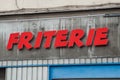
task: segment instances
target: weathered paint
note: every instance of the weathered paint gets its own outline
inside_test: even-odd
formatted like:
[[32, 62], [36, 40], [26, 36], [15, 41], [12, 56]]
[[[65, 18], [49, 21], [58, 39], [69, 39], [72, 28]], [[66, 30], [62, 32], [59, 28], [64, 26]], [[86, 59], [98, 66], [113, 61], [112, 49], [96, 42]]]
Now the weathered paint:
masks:
[[[120, 39], [119, 28], [120, 22], [119, 17], [103, 17], [102, 15], [100, 16], [91, 16], [75, 17], [59, 18], [43, 19], [39, 18], [30, 20], [12, 20], [6, 21], [8, 20], [0, 21], [0, 45], [1, 43], [0, 49], [1, 53], [0, 54], [0, 59], [9, 60], [14, 59], [33, 59], [37, 58], [42, 59], [46, 59], [63, 58], [78, 58], [95, 57], [108, 57], [119, 56], [120, 51], [119, 46], [120, 42], [119, 37]], [[70, 48], [65, 48], [55, 49], [53, 46], [53, 41], [50, 49], [44, 49], [43, 46], [43, 42], [40, 49], [36, 49], [28, 50], [24, 49], [20, 51], [18, 50], [16, 44], [13, 49], [14, 50], [8, 51], [6, 48], [6, 47], [10, 33], [17, 32], [31, 31], [34, 35], [36, 35], [38, 31], [56, 30], [61, 29], [66, 29], [70, 30], [78, 28], [85, 30], [87, 36], [87, 32], [91, 27], [91, 26], [96, 28], [101, 27], [107, 26], [109, 28], [109, 32], [108, 36], [109, 40], [109, 44], [107, 46], [101, 47], [87, 47], [79, 48], [75, 46], [76, 47]], [[84, 44], [85, 43], [86, 37], [83, 40]], [[45, 40], [44, 38], [43, 41]], [[32, 44], [34, 43], [33, 41]]]

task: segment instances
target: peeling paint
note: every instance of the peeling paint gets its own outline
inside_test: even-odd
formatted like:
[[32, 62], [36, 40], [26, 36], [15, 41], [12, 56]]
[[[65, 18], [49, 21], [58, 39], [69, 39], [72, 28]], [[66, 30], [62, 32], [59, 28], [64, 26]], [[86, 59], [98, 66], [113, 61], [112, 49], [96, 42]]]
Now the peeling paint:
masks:
[[[0, 54], [0, 59], [18, 59], [35, 58], [46, 59], [63, 58], [77, 58], [90, 57], [88, 58], [97, 57], [103, 57], [116, 56], [120, 56], [120, 23], [119, 17], [112, 17], [112, 18], [100, 16], [88, 16], [84, 17], [75, 17], [61, 18], [47, 19], [29, 20], [25, 20], [11, 21], [12, 22], [6, 20], [0, 22], [0, 45], [1, 43], [0, 49], [1, 53]], [[110, 43], [109, 41], [109, 45], [102, 47], [93, 47], [93, 46], [89, 48], [87, 47], [79, 48], [76, 46], [75, 46], [72, 48], [66, 48], [56, 49], [52, 46], [55, 46], [52, 44], [50, 49], [44, 49], [43, 46], [39, 49], [33, 49], [29, 51], [25, 49], [21, 50], [22, 51], [17, 50], [17, 46], [15, 45], [12, 51], [8, 51], [7, 52], [6, 47], [10, 33], [17, 32], [31, 31], [34, 35], [36, 35], [38, 31], [55, 30], [62, 29], [66, 29], [70, 30], [78, 28], [84, 29], [86, 33], [86, 35], [88, 34], [88, 30], [91, 28], [94, 28], [103, 27], [106, 26], [109, 28], [109, 36], [108, 36]], [[83, 40], [84, 44], [85, 43], [86, 37]], [[45, 40], [44, 38], [43, 41]], [[32, 44], [34, 43], [33, 41]]]

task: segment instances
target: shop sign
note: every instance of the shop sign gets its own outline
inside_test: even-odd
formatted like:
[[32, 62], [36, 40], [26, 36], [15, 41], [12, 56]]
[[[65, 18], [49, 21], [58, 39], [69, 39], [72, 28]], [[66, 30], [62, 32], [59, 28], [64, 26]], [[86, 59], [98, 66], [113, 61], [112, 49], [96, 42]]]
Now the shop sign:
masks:
[[[9, 37], [9, 42], [8, 40], [7, 48], [8, 50], [12, 50], [13, 46], [16, 45], [19, 50], [23, 49], [24, 47], [29, 50], [29, 49], [36, 48], [34, 49], [40, 48], [42, 43], [43, 43], [44, 48], [46, 48], [46, 49], [51, 47], [51, 44], [54, 44], [54, 47], [57, 48], [67, 47], [70, 48], [74, 46], [75, 45], [80, 48], [86, 46], [86, 47], [93, 46], [103, 46], [107, 45], [109, 40], [108, 39], [108, 27], [103, 27], [99, 28], [91, 28], [88, 33], [89, 34], [85, 34], [86, 32], [82, 29], [74, 29], [70, 31], [66, 30], [57, 30], [47, 31], [43, 31], [37, 32], [37, 35], [35, 35], [31, 32], [21, 32], [23, 33], [19, 32], [11, 33]], [[86, 38], [86, 40], [84, 44], [82, 40], [83, 38]], [[32, 41], [34, 41], [34, 44], [31, 44]], [[46, 40], [44, 41], [43, 42], [43, 37]], [[54, 41], [53, 39], [54, 37]]]

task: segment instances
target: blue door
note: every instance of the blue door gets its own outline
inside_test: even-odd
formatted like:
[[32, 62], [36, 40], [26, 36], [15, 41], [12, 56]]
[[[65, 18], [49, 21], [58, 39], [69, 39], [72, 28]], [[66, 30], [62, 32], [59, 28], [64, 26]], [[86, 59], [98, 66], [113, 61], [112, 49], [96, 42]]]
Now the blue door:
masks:
[[55, 66], [51, 66], [50, 69], [50, 79], [61, 80], [67, 79], [72, 80], [98, 80], [96, 79], [100, 80], [100, 78], [103, 79], [103, 78], [107, 80], [118, 80], [120, 77], [120, 64], [99, 64], [97, 65], [71, 65]]

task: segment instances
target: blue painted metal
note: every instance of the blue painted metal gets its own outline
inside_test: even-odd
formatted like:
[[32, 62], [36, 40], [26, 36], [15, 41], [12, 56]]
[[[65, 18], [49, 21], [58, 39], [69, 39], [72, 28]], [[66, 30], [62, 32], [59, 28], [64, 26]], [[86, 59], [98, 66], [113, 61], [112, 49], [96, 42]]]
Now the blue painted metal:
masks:
[[47, 80], [52, 80], [51, 75], [51, 66], [49, 66], [48, 70], [49, 68], [49, 79]]
[[120, 78], [120, 65], [116, 65], [112, 64], [114, 65], [92, 65], [86, 66], [88, 65], [78, 66], [80, 65], [76, 66], [73, 65], [69, 66], [52, 66], [50, 70], [51, 70], [50, 73], [51, 79], [62, 78]]
[[51, 69], [49, 65], [48, 67], [48, 80], [52, 80], [51, 77], [51, 70], [50, 72]]

